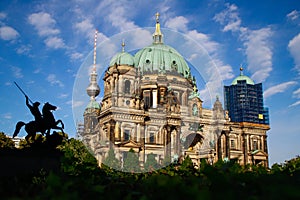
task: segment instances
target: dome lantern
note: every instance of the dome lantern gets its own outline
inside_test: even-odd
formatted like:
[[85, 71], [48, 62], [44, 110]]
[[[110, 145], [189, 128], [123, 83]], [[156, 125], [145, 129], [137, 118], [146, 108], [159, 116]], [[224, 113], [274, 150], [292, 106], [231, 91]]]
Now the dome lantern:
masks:
[[161, 44], [163, 43], [162, 38], [163, 36], [160, 29], [159, 16], [160, 16], [159, 13], [156, 13], [156, 27], [155, 31], [153, 35], [153, 44]]

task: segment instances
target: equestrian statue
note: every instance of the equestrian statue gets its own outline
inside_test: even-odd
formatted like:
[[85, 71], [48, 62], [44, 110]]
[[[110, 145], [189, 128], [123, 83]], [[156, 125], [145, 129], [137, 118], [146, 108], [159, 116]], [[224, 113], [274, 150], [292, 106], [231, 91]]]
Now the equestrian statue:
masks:
[[[25, 126], [25, 131], [27, 132], [27, 136], [24, 138], [28, 141], [31, 137], [34, 140], [36, 133], [40, 132], [43, 135], [50, 136], [50, 130], [53, 129], [57, 129], [64, 133], [63, 128], [64, 130], [64, 125], [61, 119], [56, 121], [52, 112], [56, 110], [57, 108], [56, 106], [52, 105], [49, 102], [45, 103], [42, 109], [42, 113], [40, 112], [39, 107], [40, 103], [39, 102], [35, 102], [33, 103], [25, 93], [19, 86], [16, 82], [14, 82], [15, 84], [18, 88], [25, 96], [26, 100], [26, 104], [29, 109], [31, 113], [34, 117], [34, 121], [31, 121], [27, 123], [20, 121], [16, 124], [16, 128], [14, 132], [13, 137], [16, 137], [23, 126]], [[58, 124], [62, 124], [59, 127]]]

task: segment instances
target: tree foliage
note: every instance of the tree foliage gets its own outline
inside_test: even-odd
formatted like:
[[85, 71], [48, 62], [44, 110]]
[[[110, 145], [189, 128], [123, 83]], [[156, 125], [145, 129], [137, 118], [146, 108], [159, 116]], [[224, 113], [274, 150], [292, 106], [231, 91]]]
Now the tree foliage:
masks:
[[[198, 169], [194, 168], [191, 158], [187, 157], [180, 163], [175, 162], [160, 169], [141, 173], [127, 173], [98, 167], [96, 160], [81, 141], [72, 138], [63, 142], [58, 147], [48, 153], [59, 152], [60, 160], [60, 166], [59, 171], [46, 171], [42, 169], [37, 173], [20, 174], [11, 176], [4, 176], [0, 178], [0, 191], [1, 199], [95, 199], [99, 198], [108, 199], [219, 199], [300, 199], [299, 186], [300, 188], [300, 158], [297, 157], [282, 164], [274, 164], [271, 169], [267, 169], [260, 166], [241, 166], [235, 161], [226, 162], [220, 161], [212, 165], [203, 159]], [[135, 152], [131, 149], [124, 161], [124, 167], [129, 172], [141, 172], [138, 167], [138, 158]], [[41, 148], [53, 148], [50, 146], [44, 147], [32, 145], [25, 149], [14, 149], [17, 151], [24, 151], [29, 149], [33, 151], [44, 150]], [[115, 154], [111, 148], [106, 159], [109, 163], [115, 164]], [[150, 154], [145, 164], [145, 168], [156, 164], [154, 156]], [[47, 157], [51, 155], [43, 155]]]
[[121, 165], [120, 161], [116, 158], [115, 153], [113, 148], [110, 148], [109, 152], [108, 150], [108, 154], [104, 161], [103, 160], [102, 166], [103, 168], [107, 168], [111, 170], [119, 170], [121, 169]]
[[295, 172], [300, 171], [300, 156], [298, 156], [290, 160], [283, 162], [285, 163], [280, 164], [274, 163], [276, 164], [272, 165], [272, 169], [273, 173], [284, 173], [288, 174], [293, 175]]
[[139, 165], [139, 161], [138, 157], [133, 149], [131, 148], [127, 154], [127, 156], [124, 160], [124, 163], [123, 170], [127, 172], [139, 172], [140, 170]]
[[144, 168], [146, 172], [150, 171], [150, 172], [158, 169], [159, 167], [160, 169], [160, 166], [157, 161], [156, 162], [155, 155], [152, 153], [151, 153], [147, 155], [147, 159], [145, 163]]
[[71, 138], [58, 147], [58, 148], [63, 154], [62, 161], [61, 165], [63, 172], [72, 175], [77, 175], [85, 171], [92, 171], [98, 168], [98, 164], [97, 161], [94, 156], [90, 153], [85, 145], [80, 141], [73, 138]]
[[15, 148], [15, 144], [13, 140], [7, 136], [4, 134], [6, 133], [0, 132], [0, 148], [3, 149], [11, 149]]

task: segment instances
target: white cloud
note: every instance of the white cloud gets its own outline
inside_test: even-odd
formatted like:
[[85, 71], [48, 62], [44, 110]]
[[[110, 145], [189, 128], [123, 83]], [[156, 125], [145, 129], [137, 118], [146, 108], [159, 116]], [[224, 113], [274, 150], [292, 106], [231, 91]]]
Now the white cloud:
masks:
[[[209, 35], [199, 32], [196, 30], [188, 30], [188, 22], [189, 22], [186, 18], [182, 16], [177, 16], [179, 17], [169, 18], [165, 25], [169, 28], [182, 31], [202, 48], [205, 49], [200, 51], [204, 54], [200, 56], [199, 52], [195, 53], [191, 52], [190, 56], [188, 60], [197, 62], [198, 57], [204, 56], [205, 53], [204, 51], [208, 52], [209, 61], [206, 72], [202, 72], [202, 76], [206, 76], [206, 87], [200, 91], [199, 91], [201, 99], [205, 102], [209, 104], [210, 103], [212, 104], [216, 96], [222, 96], [222, 91], [219, 89], [222, 88], [222, 81], [233, 78], [234, 76], [232, 72], [232, 68], [230, 65], [224, 64], [222, 60], [218, 58], [219, 56], [220, 44], [212, 40]], [[188, 44], [185, 45], [188, 46]]]
[[69, 95], [65, 93], [61, 94], [58, 96], [58, 98], [63, 99], [68, 97]]
[[37, 31], [39, 36], [44, 37], [45, 37], [44, 43], [45, 43], [47, 47], [55, 49], [66, 48], [66, 46], [63, 39], [62, 38], [58, 36], [60, 32], [60, 30], [54, 26], [56, 26], [56, 21], [52, 18], [50, 14], [45, 12], [40, 12], [38, 13], [34, 13], [28, 16], [28, 21]]
[[43, 12], [38, 12], [40, 13], [36, 13], [29, 15], [28, 20], [31, 25], [33, 25], [38, 32], [39, 35], [42, 36], [56, 35], [60, 33], [60, 30], [56, 28], [55, 29], [56, 22], [50, 15], [50, 14]]
[[238, 8], [236, 5], [227, 3], [225, 4], [226, 8], [226, 9], [222, 11], [222, 12], [215, 15], [213, 19], [217, 22], [218, 22], [222, 25], [224, 25], [223, 31], [225, 32], [230, 31], [234, 31], [232, 32], [239, 31], [241, 27], [241, 20], [239, 17], [238, 12]]
[[125, 17], [128, 13], [122, 5], [116, 5], [116, 7], [114, 7], [113, 12], [111, 12], [108, 16], [109, 21], [113, 24], [111, 25], [117, 28], [121, 31], [124, 31], [132, 29], [138, 28], [134, 23], [133, 21], [130, 21]]
[[299, 18], [299, 11], [295, 10], [293, 10], [293, 11], [287, 14], [287, 18], [291, 20], [295, 20]]
[[224, 80], [232, 79], [234, 76], [233, 71], [231, 66], [229, 65], [224, 64], [221, 60], [216, 59], [212, 60], [214, 61], [217, 67], [218, 73], [219, 73], [221, 78]]
[[22, 70], [21, 68], [13, 66], [12, 68], [11, 66], [12, 73], [13, 71], [13, 76], [16, 78], [22, 78], [23, 77]]
[[[91, 22], [89, 19], [85, 19], [80, 22], [76, 23], [74, 26], [77, 31], [81, 33], [88, 39], [90, 43], [93, 43], [94, 41], [94, 36], [96, 28], [95, 27]], [[106, 40], [107, 38], [104, 34], [98, 31], [97, 40], [100, 41]]]
[[300, 74], [300, 32], [298, 35], [293, 38], [293, 39], [289, 41], [288, 48], [294, 60], [295, 64], [295, 68], [298, 72], [299, 76]]
[[300, 88], [298, 89], [297, 90], [293, 92], [293, 96], [300, 99]]
[[6, 113], [1, 116], [5, 119], [12, 119], [12, 114], [10, 113]]
[[196, 30], [188, 30], [188, 29], [187, 25], [189, 21], [184, 17], [182, 16], [176, 16], [178, 17], [170, 18], [168, 19], [165, 24], [166, 27], [169, 28], [185, 32], [186, 34], [194, 40], [198, 42], [205, 48], [207, 52], [212, 53], [213, 53], [218, 49], [219, 45], [218, 43], [211, 40], [209, 36], [209, 35], [199, 32]]
[[2, 26], [4, 27], [0, 27], [0, 38], [4, 40], [15, 40], [18, 36], [19, 38], [19, 33], [13, 28], [8, 26]]
[[16, 50], [18, 54], [21, 54], [28, 55], [30, 51], [32, 46], [30, 45], [21, 45], [21, 46], [16, 49], [18, 50]]
[[56, 37], [49, 37], [44, 41], [47, 47], [55, 49], [64, 48], [65, 48], [65, 44], [63, 40], [61, 38], [54, 36]]
[[64, 84], [59, 80], [57, 78], [55, 74], [49, 74], [47, 78], [45, 79], [52, 85], [58, 85], [60, 87], [64, 87]]
[[34, 70], [33, 73], [36, 74], [40, 73], [41, 72], [41, 68], [38, 68]]
[[7, 13], [1, 12], [0, 13], [0, 20], [5, 19], [7, 15], [5, 14]]
[[199, 54], [194, 53], [192, 54], [191, 54], [189, 58], [186, 59], [191, 62], [192, 61], [199, 56], [197, 55]]
[[81, 53], [75, 52], [73, 53], [72, 53], [70, 57], [71, 57], [72, 60], [79, 60], [83, 58], [85, 56]]
[[300, 100], [290, 105], [289, 106], [289, 107], [293, 107], [299, 105], [300, 105]]
[[127, 41], [131, 43], [132, 48], [138, 47], [137, 48], [148, 46], [152, 41], [152, 33], [149, 32], [149, 31], [142, 29], [138, 28], [136, 29], [135, 29], [133, 33], [128, 37], [130, 38], [126, 38], [125, 45], [127, 42]]
[[185, 17], [181, 16], [176, 16], [178, 17], [168, 19], [165, 24], [166, 27], [180, 31], [186, 32], [188, 30], [187, 25], [188, 21]]
[[222, 80], [210, 80], [204, 85], [207, 86], [203, 89], [199, 91], [200, 97], [202, 101], [203, 101], [206, 106], [213, 105], [214, 101], [216, 97], [217, 96], [222, 97], [222, 90], [219, 89], [223, 87], [222, 82]]
[[224, 25], [223, 30], [224, 32], [231, 31], [239, 34], [239, 39], [242, 41], [245, 48], [245, 53], [247, 57], [248, 66], [248, 70], [253, 74], [251, 78], [258, 82], [262, 82], [266, 80], [272, 70], [272, 57], [273, 53], [270, 38], [273, 34], [273, 32], [270, 27], [263, 28], [256, 30], [250, 30], [249, 28], [241, 26], [241, 20], [239, 16], [238, 9], [237, 5], [225, 3], [226, 9], [220, 13], [215, 15], [214, 20], [222, 25]]
[[211, 40], [209, 36], [205, 34], [199, 32], [195, 30], [192, 30], [187, 32], [187, 35], [193, 39], [198, 42], [205, 48], [207, 52], [211, 54], [216, 52], [218, 49], [219, 45], [220, 44], [216, 42]]
[[246, 53], [248, 65], [248, 70], [252, 72], [253, 74], [251, 78], [258, 82], [263, 82], [269, 75], [272, 70], [272, 53], [273, 55], [271, 48], [270, 35], [271, 37], [273, 33], [270, 28], [262, 28], [262, 29], [251, 31], [249, 31], [249, 34], [244, 38], [245, 40], [244, 45], [246, 48]]
[[83, 101], [67, 101], [69, 102], [65, 102], [67, 103], [65, 104], [72, 105], [73, 108], [79, 107], [87, 103]]
[[35, 81], [33, 80], [31, 80], [26, 83], [28, 84], [35, 84]]
[[293, 81], [288, 81], [290, 82], [285, 82], [271, 87], [266, 90], [265, 91], [263, 95], [264, 95], [264, 98], [267, 98], [275, 94], [284, 92], [287, 88], [293, 85], [297, 84], [297, 82]]
[[121, 1], [102, 1], [96, 9], [96, 12], [101, 12], [103, 16], [104, 14], [105, 16], [105, 20], [106, 20], [111, 23], [111, 25], [121, 31], [124, 31], [134, 29], [139, 27], [132, 21], [128, 19], [130, 16], [134, 14], [133, 10], [132, 9], [135, 3], [136, 2], [132, 2], [128, 1], [125, 3]]
[[85, 34], [91, 34], [92, 32], [92, 35], [95, 29], [94, 26], [90, 21], [89, 19], [86, 19], [82, 21], [75, 24], [75, 28], [80, 32], [84, 33]]

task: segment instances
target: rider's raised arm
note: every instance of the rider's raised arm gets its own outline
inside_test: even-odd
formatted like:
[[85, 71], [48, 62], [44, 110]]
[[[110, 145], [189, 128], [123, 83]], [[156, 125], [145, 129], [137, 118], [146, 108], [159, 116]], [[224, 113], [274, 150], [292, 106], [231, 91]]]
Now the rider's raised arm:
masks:
[[26, 100], [26, 104], [28, 107], [32, 107], [29, 103], [29, 99], [27, 95], [25, 95]]

